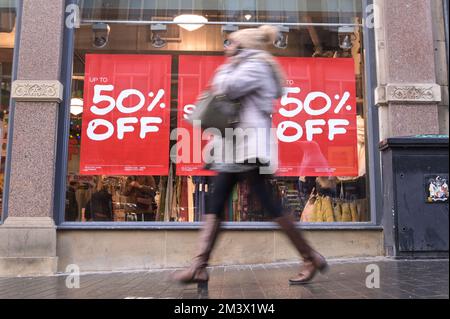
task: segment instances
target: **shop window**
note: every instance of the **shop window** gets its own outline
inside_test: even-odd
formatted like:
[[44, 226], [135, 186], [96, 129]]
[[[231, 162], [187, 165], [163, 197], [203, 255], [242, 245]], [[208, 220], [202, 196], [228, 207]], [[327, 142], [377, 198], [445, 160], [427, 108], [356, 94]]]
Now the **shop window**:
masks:
[[[1, 144], [0, 151], [0, 200], [3, 200], [4, 184], [4, 180], [8, 134], [9, 115], [10, 105], [10, 99], [12, 76], [13, 57], [16, 21], [16, 1], [8, 0], [0, 0], [0, 146]], [[0, 220], [3, 212], [3, 203], [0, 203]]]
[[[279, 38], [271, 49], [285, 69], [288, 76], [289, 95], [284, 96], [284, 112], [274, 114], [274, 124], [298, 122], [290, 130], [282, 130], [288, 140], [301, 130], [302, 136], [279, 145], [284, 168], [270, 180], [274, 196], [281, 200], [286, 211], [304, 223], [370, 222], [368, 179], [366, 168], [366, 106], [364, 100], [364, 74], [362, 12], [360, 1], [194, 1], [186, 8], [168, 1], [91, 1], [81, 1], [82, 25], [75, 33], [75, 44], [69, 142], [65, 222], [196, 222], [201, 220], [210, 193], [214, 188], [212, 178], [198, 164], [176, 165], [169, 155], [177, 140], [169, 140], [170, 133], [184, 125], [183, 116], [190, 111], [195, 98], [206, 85], [215, 68], [223, 62], [223, 50], [229, 32], [246, 27], [248, 22], [273, 23], [282, 26]], [[245, 182], [235, 187], [224, 212], [224, 220], [232, 222], [269, 221], [268, 214], [253, 196]], [[348, 124], [346, 138], [329, 136], [330, 128], [343, 113]], [[192, 14], [205, 18], [196, 25], [171, 24], [174, 18], [183, 14]], [[318, 119], [320, 115], [323, 134], [318, 137], [312, 126], [305, 126], [308, 119]], [[315, 85], [322, 85], [323, 93], [314, 99], [310, 92]], [[312, 114], [295, 112], [295, 106], [307, 104]], [[328, 110], [320, 112], [328, 98], [331, 104]], [[160, 21], [156, 25], [147, 21]]]

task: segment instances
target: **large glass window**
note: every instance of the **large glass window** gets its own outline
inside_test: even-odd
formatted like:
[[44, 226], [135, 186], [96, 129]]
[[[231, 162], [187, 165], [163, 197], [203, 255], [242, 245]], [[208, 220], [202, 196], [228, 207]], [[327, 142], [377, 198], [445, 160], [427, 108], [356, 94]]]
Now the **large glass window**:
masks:
[[[1, 161], [0, 166], [0, 200], [4, 199], [3, 198], [4, 180], [8, 134], [11, 85], [13, 60], [13, 54], [15, 38], [16, 22], [16, 1], [10, 0], [0, 0], [0, 146], [0, 157]], [[0, 203], [0, 220], [3, 212], [3, 203]]]
[[[178, 142], [161, 133], [179, 128], [185, 112], [189, 112], [193, 99], [206, 85], [215, 68], [223, 61], [223, 49], [230, 31], [270, 23], [280, 26], [280, 36], [270, 51], [279, 59], [288, 76], [289, 95], [285, 95], [284, 112], [293, 118], [280, 119], [280, 115], [274, 115], [274, 121], [290, 122], [294, 131], [285, 131], [286, 139], [304, 130], [302, 144], [284, 145], [285, 171], [271, 179], [273, 195], [281, 200], [285, 209], [299, 221], [306, 223], [370, 222], [368, 182], [366, 167], [366, 106], [364, 100], [364, 71], [361, 0], [301, 1], [114, 1], [81, 1], [82, 26], [76, 30], [70, 124], [65, 222], [113, 221], [118, 222], [142, 221], [159, 222], [196, 222], [201, 220], [210, 192], [214, 189], [213, 180], [208, 174], [191, 173], [199, 166], [178, 166], [169, 158], [169, 150]], [[347, 109], [350, 122], [347, 138], [338, 143], [333, 138], [308, 141], [306, 124], [294, 117], [295, 105], [308, 104], [318, 115], [328, 97], [333, 107], [329, 112]], [[232, 222], [267, 221], [268, 215], [243, 182], [235, 188], [224, 211], [224, 220]], [[326, 95], [315, 99], [306, 91], [314, 86], [314, 82], [326, 82]], [[173, 23], [174, 19], [184, 13], [204, 18], [195, 24]], [[334, 118], [328, 117], [323, 130], [329, 131]], [[158, 118], [142, 115], [141, 111], [153, 110]], [[167, 138], [167, 145], [158, 142], [158, 138]], [[325, 167], [322, 159], [335, 164]]]

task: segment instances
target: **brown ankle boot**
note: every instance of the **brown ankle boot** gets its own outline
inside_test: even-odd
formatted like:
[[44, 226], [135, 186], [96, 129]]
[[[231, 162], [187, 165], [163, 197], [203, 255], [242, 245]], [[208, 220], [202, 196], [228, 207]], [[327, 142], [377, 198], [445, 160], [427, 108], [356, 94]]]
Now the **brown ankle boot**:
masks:
[[200, 233], [199, 242], [199, 251], [196, 257], [194, 257], [192, 264], [188, 269], [178, 272], [173, 275], [173, 280], [183, 283], [197, 283], [208, 282], [209, 278], [209, 275], [206, 268], [207, 267], [209, 258], [218, 234], [220, 227], [220, 220], [215, 214], [205, 215], [205, 223]]
[[317, 252], [312, 249], [306, 240], [302, 235], [300, 231], [296, 229], [294, 221], [288, 216], [282, 216], [282, 217], [275, 219], [291, 241], [304, 260], [304, 264], [303, 264], [299, 274], [295, 277], [288, 281], [292, 284], [303, 284], [308, 282], [312, 280], [318, 271], [323, 272], [327, 270], [328, 265], [324, 257]]
[[313, 251], [313, 257], [309, 259], [305, 259], [303, 264], [298, 275], [293, 278], [289, 279], [289, 283], [295, 285], [304, 284], [310, 282], [314, 278], [319, 270], [322, 274], [328, 270], [328, 265], [325, 258], [317, 252]]

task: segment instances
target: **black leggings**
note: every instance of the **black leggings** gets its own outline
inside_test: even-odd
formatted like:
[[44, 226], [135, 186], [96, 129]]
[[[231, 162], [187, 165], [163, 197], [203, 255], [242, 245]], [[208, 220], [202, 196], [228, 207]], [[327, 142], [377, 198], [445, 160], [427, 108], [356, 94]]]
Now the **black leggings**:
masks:
[[208, 199], [208, 206], [207, 214], [214, 214], [219, 217], [221, 217], [224, 210], [225, 204], [229, 198], [234, 187], [237, 183], [247, 179], [249, 182], [252, 193], [256, 194], [261, 203], [268, 211], [273, 218], [282, 217], [282, 207], [280, 202], [275, 200], [268, 181], [269, 175], [260, 174], [258, 168], [251, 171], [243, 173], [220, 173], [218, 176], [214, 177], [214, 189], [211, 195]]

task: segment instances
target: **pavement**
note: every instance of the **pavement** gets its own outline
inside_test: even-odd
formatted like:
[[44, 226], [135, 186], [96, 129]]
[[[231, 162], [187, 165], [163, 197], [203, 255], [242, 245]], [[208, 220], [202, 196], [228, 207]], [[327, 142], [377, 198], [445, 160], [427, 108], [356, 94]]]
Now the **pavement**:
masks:
[[288, 278], [294, 275], [299, 267], [299, 263], [285, 263], [237, 266], [223, 266], [210, 268], [211, 277], [208, 290], [200, 289], [195, 284], [183, 286], [168, 280], [175, 269], [157, 270], [142, 272], [87, 273], [76, 277], [63, 274], [49, 277], [19, 278], [0, 278], [0, 299], [207, 299], [412, 299], [449, 299], [449, 260], [396, 260], [384, 258], [367, 259], [331, 260], [329, 272], [319, 275], [308, 285], [288, 285]]

